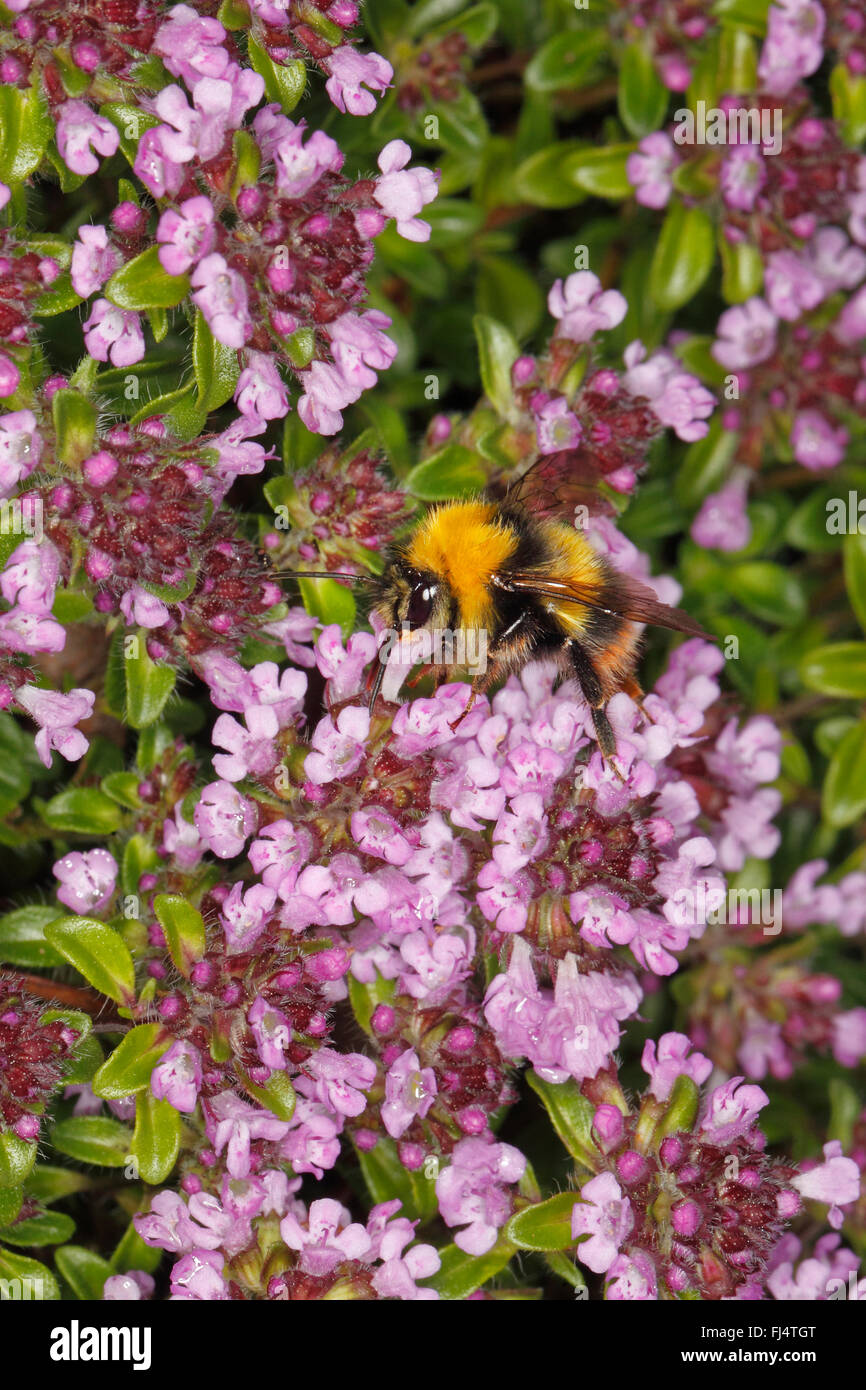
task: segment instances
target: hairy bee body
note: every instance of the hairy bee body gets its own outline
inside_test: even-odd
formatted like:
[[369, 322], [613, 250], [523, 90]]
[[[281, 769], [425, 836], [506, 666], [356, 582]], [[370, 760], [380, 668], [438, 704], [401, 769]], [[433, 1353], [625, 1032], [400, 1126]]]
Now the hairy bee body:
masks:
[[483, 690], [531, 660], [555, 659], [564, 675], [576, 678], [594, 712], [602, 750], [612, 752], [612, 735], [602, 707], [621, 688], [640, 694], [632, 679], [641, 627], [622, 612], [626, 604], [626, 582], [577, 530], [559, 520], [536, 518], [522, 506], [472, 500], [447, 503], [431, 509], [405, 545], [391, 554], [374, 596], [374, 606], [387, 626], [487, 632], [488, 670], [472, 689]]

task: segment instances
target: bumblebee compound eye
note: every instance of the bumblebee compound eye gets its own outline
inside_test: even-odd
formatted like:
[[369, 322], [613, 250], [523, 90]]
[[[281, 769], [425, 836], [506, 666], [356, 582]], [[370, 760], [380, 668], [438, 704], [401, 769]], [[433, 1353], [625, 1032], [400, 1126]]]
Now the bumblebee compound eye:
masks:
[[405, 620], [411, 629], [422, 627], [430, 618], [433, 608], [438, 585], [425, 581], [421, 581], [414, 586], [410, 592]]

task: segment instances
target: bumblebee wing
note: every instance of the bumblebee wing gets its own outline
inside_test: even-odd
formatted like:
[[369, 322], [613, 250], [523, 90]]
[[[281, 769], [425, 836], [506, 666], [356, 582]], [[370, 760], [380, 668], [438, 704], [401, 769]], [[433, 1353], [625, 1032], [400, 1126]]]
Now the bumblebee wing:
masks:
[[588, 452], [577, 450], [569, 450], [541, 457], [517, 479], [510, 483], [503, 499], [505, 505], [521, 506], [536, 516], [551, 518], [572, 518], [578, 505], [586, 506], [588, 513], [610, 515], [614, 509], [598, 491], [599, 471]]
[[712, 641], [718, 640], [706, 631], [682, 609], [662, 603], [650, 587], [631, 577], [614, 571], [611, 580], [601, 593], [598, 587], [529, 570], [507, 572], [496, 576], [495, 583], [499, 587], [563, 602], [573, 602], [632, 621], [663, 627]]

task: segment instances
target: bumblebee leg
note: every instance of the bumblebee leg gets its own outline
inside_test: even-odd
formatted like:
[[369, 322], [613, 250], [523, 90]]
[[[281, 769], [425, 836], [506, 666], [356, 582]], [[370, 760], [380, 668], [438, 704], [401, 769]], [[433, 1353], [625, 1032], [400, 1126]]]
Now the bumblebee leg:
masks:
[[625, 780], [613, 760], [616, 752], [616, 745], [613, 730], [604, 708], [606, 703], [600, 678], [584, 648], [575, 639], [569, 639], [564, 645], [563, 649], [580, 686], [581, 690], [591, 709], [594, 726], [600, 750], [605, 761], [608, 761], [619, 779]]
[[530, 659], [532, 642], [530, 635], [521, 629], [531, 628], [537, 619], [532, 609], [526, 609], [507, 627], [487, 653], [487, 670], [473, 678], [469, 700], [461, 715], [450, 726], [453, 732], [460, 725], [472, 708], [478, 696], [494, 685], [500, 678], [516, 665], [522, 665]]
[[656, 723], [652, 716], [646, 708], [644, 703], [645, 693], [639, 683], [633, 678], [629, 678], [623, 682], [622, 689], [638, 706], [645, 719], [651, 723]]

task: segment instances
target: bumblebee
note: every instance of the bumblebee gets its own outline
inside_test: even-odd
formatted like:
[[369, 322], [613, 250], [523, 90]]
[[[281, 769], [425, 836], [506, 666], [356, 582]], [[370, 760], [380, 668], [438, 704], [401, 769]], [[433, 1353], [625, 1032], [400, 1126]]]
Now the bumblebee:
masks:
[[[446, 631], [474, 639], [486, 634], [487, 669], [473, 679], [468, 703], [457, 724], [469, 711], [478, 695], [534, 660], [554, 660], [564, 678], [575, 679], [591, 710], [600, 749], [605, 758], [613, 757], [616, 742], [604, 706], [620, 690], [639, 700], [643, 693], [634, 676], [643, 624], [652, 624], [707, 638], [708, 634], [682, 610], [661, 603], [648, 586], [616, 570], [573, 525], [534, 506], [531, 471], [500, 501], [480, 499], [450, 501], [431, 508], [406, 540], [390, 550], [381, 576], [330, 575], [369, 584], [372, 608], [390, 631]], [[371, 709], [380, 692], [386, 666], [379, 664], [369, 697]], [[446, 667], [432, 667], [435, 677], [443, 679]]]

